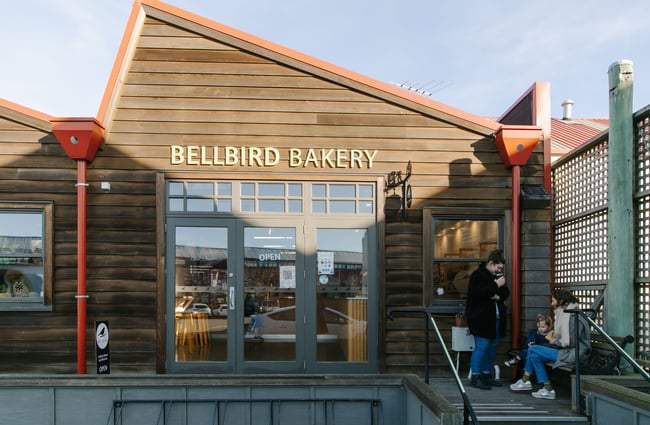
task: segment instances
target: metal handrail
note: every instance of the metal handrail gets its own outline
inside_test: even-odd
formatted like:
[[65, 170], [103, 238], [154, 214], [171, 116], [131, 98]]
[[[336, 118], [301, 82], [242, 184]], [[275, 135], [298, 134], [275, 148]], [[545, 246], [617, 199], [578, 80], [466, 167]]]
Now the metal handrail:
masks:
[[[632, 357], [611, 338], [592, 318], [587, 315], [585, 311], [578, 309], [568, 309], [564, 312], [575, 314], [577, 320], [579, 316], [583, 317], [587, 322], [591, 326], [641, 375], [650, 384], [650, 376], [636, 361], [633, 357]], [[580, 382], [579, 339], [579, 325], [577, 321], [574, 327], [575, 351], [575, 386], [574, 399], [575, 399], [578, 412], [582, 413], [582, 404]], [[596, 312], [590, 309], [590, 312], [594, 313]]]
[[426, 330], [425, 335], [425, 382], [429, 384], [429, 322], [431, 322], [451, 370], [460, 393], [463, 400], [463, 424], [467, 425], [470, 415], [474, 424], [479, 424], [476, 414], [467, 395], [464, 387], [458, 374], [448, 350], [437, 325], [429, 310], [425, 309], [393, 309], [388, 312], [387, 317], [390, 320], [394, 320], [393, 313], [404, 314], [424, 314], [426, 319], [425, 326]]

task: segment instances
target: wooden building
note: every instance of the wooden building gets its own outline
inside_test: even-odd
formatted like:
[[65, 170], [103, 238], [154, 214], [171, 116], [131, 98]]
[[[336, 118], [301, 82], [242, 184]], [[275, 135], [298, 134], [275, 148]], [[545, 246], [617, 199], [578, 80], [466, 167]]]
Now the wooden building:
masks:
[[57, 118], [2, 100], [0, 107], [0, 372], [87, 373], [95, 368], [96, 322], [106, 323], [110, 332], [110, 370], [117, 373], [330, 373], [423, 372], [423, 318], [415, 316], [388, 322], [385, 315], [393, 309], [426, 309], [438, 317], [446, 336], [450, 335], [453, 314], [461, 309], [469, 272], [494, 248], [505, 248], [513, 294], [513, 330], [516, 335], [529, 310], [546, 307], [550, 285], [550, 214], [547, 202], [527, 202], [525, 187], [544, 187], [549, 154], [540, 126], [509, 125], [478, 117], [393, 86], [357, 74], [153, 0], [136, 0], [99, 112], [93, 120]]

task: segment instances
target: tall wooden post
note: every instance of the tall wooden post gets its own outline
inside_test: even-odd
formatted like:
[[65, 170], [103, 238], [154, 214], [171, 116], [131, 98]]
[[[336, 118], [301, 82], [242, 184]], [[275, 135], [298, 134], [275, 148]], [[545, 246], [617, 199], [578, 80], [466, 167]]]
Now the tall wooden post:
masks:
[[618, 61], [609, 66], [609, 113], [608, 170], [608, 241], [609, 275], [605, 300], [605, 330], [612, 335], [622, 336], [634, 333], [634, 222], [633, 199], [634, 165], [633, 148], [634, 144], [632, 100], [633, 84], [633, 65], [631, 61]]

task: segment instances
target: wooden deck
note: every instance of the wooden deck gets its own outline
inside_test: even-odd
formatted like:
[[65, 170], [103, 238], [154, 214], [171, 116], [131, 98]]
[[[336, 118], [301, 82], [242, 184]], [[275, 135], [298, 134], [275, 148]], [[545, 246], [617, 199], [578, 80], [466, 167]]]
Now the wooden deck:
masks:
[[[559, 424], [580, 423], [589, 423], [589, 418], [578, 414], [572, 410], [570, 389], [556, 388], [557, 398], [553, 400], [537, 399], [531, 396], [531, 392], [514, 392], [509, 389], [510, 379], [502, 379], [502, 387], [496, 387], [489, 391], [477, 389], [470, 386], [468, 379], [462, 377], [462, 384], [480, 423], [536, 424], [549, 423]], [[453, 378], [434, 377], [429, 379], [429, 386], [462, 411], [463, 407], [463, 399]], [[534, 385], [535, 390], [539, 387]]]

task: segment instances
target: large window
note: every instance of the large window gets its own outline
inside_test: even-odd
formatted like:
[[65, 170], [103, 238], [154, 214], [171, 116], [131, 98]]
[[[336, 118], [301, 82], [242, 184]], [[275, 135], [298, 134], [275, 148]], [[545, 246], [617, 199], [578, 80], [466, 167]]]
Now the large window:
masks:
[[0, 203], [0, 310], [37, 310], [46, 308], [51, 302], [51, 269], [49, 260], [51, 253], [51, 230], [52, 204], [48, 203]]
[[470, 274], [484, 261], [492, 250], [503, 247], [503, 216], [492, 216], [479, 214], [473, 215], [452, 215], [448, 214], [440, 215], [434, 213], [426, 215], [427, 247], [427, 270], [428, 282], [426, 286], [425, 302], [441, 310], [451, 309], [456, 311], [466, 298]]

